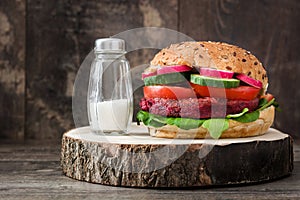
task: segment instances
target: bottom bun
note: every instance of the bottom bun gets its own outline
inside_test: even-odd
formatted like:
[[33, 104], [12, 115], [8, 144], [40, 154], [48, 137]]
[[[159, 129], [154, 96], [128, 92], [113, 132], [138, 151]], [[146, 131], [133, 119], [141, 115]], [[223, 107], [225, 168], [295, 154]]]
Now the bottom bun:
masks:
[[[220, 138], [235, 138], [248, 137], [253, 136], [262, 135], [267, 132], [273, 123], [274, 119], [275, 111], [275, 107], [271, 106], [261, 111], [260, 112], [260, 116], [256, 121], [247, 123], [243, 123], [232, 120], [229, 120], [229, 128], [223, 132]], [[206, 138], [210, 138], [209, 131], [205, 128], [201, 127], [194, 129], [187, 130], [181, 129], [174, 125], [167, 125], [157, 128], [153, 127], [149, 127], [149, 131], [151, 136], [163, 138], [186, 138], [184, 139], [196, 138], [201, 139]]]

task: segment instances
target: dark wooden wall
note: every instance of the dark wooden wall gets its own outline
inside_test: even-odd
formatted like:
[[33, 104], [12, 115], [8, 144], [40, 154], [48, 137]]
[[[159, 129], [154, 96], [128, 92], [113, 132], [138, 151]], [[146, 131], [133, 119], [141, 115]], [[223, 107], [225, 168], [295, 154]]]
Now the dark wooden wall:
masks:
[[[130, 0], [91, 0], [87, 1], [79, 0], [62, 0], [58, 1], [38, 0], [0, 0], [0, 107], [0, 139], [8, 138], [18, 140], [34, 139], [39, 140], [60, 140], [63, 132], [74, 127], [72, 115], [72, 90], [77, 71], [83, 60], [93, 47], [93, 43], [96, 38], [111, 36], [133, 28], [144, 27], [164, 27], [179, 31], [197, 40], [204, 40], [223, 41], [235, 44], [245, 48], [255, 54], [264, 64], [268, 71], [270, 82], [269, 91], [275, 95], [282, 108], [282, 112], [277, 113], [274, 127], [289, 133], [298, 138], [300, 123], [300, 90], [298, 89], [300, 72], [300, 22], [300, 2], [296, 0], [254, 0], [250, 1], [238, 0]], [[138, 51], [130, 54], [129, 58], [133, 66], [147, 63], [154, 53], [150, 51]]]

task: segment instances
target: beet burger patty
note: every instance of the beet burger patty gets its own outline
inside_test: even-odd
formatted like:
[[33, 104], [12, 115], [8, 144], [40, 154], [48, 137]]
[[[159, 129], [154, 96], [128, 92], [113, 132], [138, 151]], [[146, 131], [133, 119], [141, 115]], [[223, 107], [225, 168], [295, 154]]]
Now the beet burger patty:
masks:
[[250, 112], [254, 111], [257, 107], [260, 99], [256, 98], [251, 100], [229, 100], [225, 99], [208, 97], [198, 98], [178, 99], [152, 98], [148, 99], [144, 98], [140, 101], [140, 106], [143, 111], [146, 111], [152, 114], [168, 117], [177, 117], [198, 119], [205, 118], [217, 118], [224, 117], [229, 114], [233, 114], [242, 113], [243, 109], [248, 108]]

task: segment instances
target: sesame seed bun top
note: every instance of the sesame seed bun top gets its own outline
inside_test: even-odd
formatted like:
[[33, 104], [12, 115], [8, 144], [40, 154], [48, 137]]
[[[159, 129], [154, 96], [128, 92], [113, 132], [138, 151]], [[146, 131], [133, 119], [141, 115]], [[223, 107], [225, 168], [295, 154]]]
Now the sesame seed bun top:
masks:
[[214, 68], [222, 70], [232, 71], [236, 73], [240, 73], [245, 74], [253, 78], [262, 82], [264, 91], [265, 93], [267, 88], [268, 82], [268, 78], [265, 70], [261, 62], [252, 54], [248, 51], [237, 46], [225, 43], [219, 42], [201, 41], [199, 42], [184, 42], [176, 44], [172, 44], [170, 47], [163, 49], [158, 53], [155, 56], [151, 62], [151, 66], [159, 66], [182, 65], [186, 65], [192, 67], [207, 67]]

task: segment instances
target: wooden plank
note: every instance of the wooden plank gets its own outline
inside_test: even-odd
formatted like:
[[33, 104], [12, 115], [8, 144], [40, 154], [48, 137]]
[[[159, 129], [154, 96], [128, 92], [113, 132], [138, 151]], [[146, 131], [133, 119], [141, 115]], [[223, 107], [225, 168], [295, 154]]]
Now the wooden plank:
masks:
[[[173, 28], [177, 28], [177, 0], [165, 1], [95, 1], [51, 1], [27, 0], [27, 13], [27, 42], [28, 48], [26, 53], [27, 57], [27, 93], [26, 98], [27, 102], [26, 111], [26, 138], [43, 140], [52, 139], [60, 139], [64, 131], [74, 127], [72, 116], [72, 96], [73, 83], [81, 63], [93, 47], [94, 39], [102, 37], [107, 37], [129, 29], [145, 26], [160, 26]], [[141, 59], [135, 53], [131, 60], [134, 67]], [[82, 97], [83, 101], [85, 104], [85, 97]], [[84, 109], [82, 115], [86, 115]]]
[[0, 139], [9, 138], [11, 139], [22, 140], [24, 136], [24, 110], [25, 78], [25, 0], [1, 0], [0, 3], [0, 95], [0, 122]]
[[[299, 11], [300, 7], [299, 1], [295, 0], [286, 1], [282, 0], [268, 0], [262, 1], [258, 0], [250, 1], [239, 1], [233, 0], [229, 1], [219, 0], [214, 1], [206, 0], [179, 0], [179, 31], [187, 34], [197, 40], [203, 40], [222, 41], [238, 45], [250, 51], [260, 59], [263, 63], [268, 72], [269, 80], [269, 92], [273, 93], [283, 109], [283, 112], [278, 112], [275, 120], [274, 127], [290, 134], [296, 138], [299, 138], [298, 133], [300, 126], [299, 122], [300, 118], [300, 109], [296, 100], [300, 98], [300, 91], [296, 88], [300, 83], [299, 77], [300, 73], [300, 58], [298, 55], [300, 44], [299, 36], [300, 32], [300, 26], [298, 20], [300, 17]], [[185, 16], [188, 12], [188, 17]]]
[[[47, 148], [43, 145], [35, 143], [29, 143], [18, 145], [14, 144], [8, 145], [0, 145], [0, 198], [7, 199], [65, 199], [81, 199], [85, 198], [118, 199], [122, 196], [122, 199], [197, 199], [200, 197], [204, 199], [300, 199], [300, 159], [296, 160], [293, 172], [291, 176], [271, 182], [254, 185], [248, 185], [241, 187], [237, 186], [229, 187], [207, 188], [197, 188], [181, 190], [172, 189], [168, 190], [140, 189], [121, 187], [113, 187], [96, 184], [92, 184], [71, 179], [62, 175], [60, 164], [59, 144], [53, 144]], [[48, 161], [42, 158], [44, 153], [48, 154], [53, 158]], [[299, 153], [300, 146], [295, 146], [294, 149]], [[27, 157], [21, 156], [24, 150], [27, 152]], [[27, 160], [29, 156], [37, 159]], [[38, 149], [42, 150], [40, 155]], [[9, 160], [12, 154], [13, 159]]]

